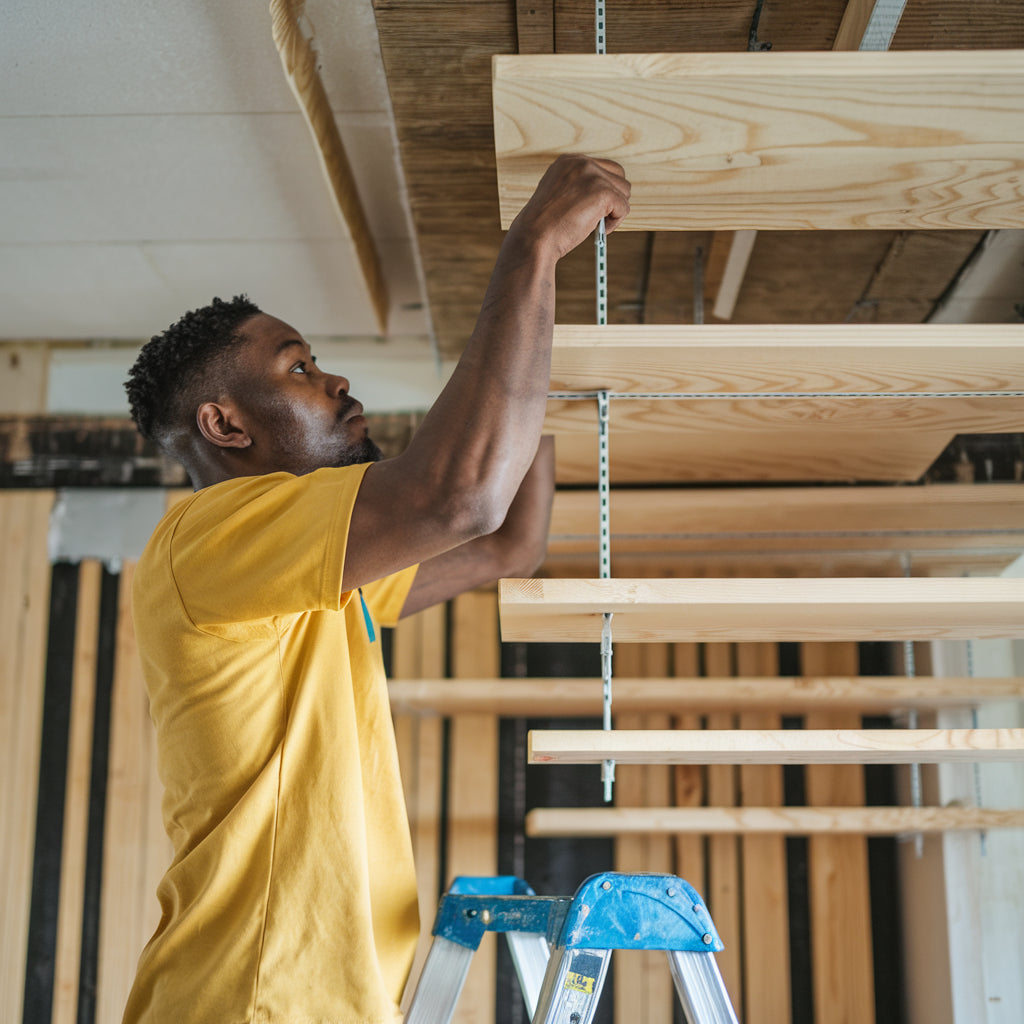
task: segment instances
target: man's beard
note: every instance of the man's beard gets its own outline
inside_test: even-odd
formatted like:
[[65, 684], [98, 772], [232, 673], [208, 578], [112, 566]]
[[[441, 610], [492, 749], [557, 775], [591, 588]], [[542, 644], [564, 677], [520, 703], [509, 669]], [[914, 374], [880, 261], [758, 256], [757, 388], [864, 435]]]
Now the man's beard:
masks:
[[366, 436], [360, 441], [348, 447], [340, 454], [336, 466], [341, 467], [355, 465], [382, 460], [384, 456], [380, 448], [370, 437]]

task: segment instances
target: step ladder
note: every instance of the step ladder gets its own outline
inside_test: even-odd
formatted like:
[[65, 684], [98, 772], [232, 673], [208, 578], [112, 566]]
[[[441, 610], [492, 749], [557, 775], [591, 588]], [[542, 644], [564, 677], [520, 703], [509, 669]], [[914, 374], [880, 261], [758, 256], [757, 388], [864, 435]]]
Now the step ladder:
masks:
[[459, 878], [441, 901], [433, 930], [434, 937], [406, 1019], [406, 1024], [449, 1024], [474, 954], [486, 930], [505, 933], [532, 1024], [590, 1024], [595, 1014], [613, 949], [666, 950], [673, 980], [688, 1024], [739, 1024], [713, 955], [723, 947], [702, 898], [688, 883], [674, 875], [603, 873], [588, 877], [571, 897], [537, 897], [525, 882], [509, 875], [492, 878]]

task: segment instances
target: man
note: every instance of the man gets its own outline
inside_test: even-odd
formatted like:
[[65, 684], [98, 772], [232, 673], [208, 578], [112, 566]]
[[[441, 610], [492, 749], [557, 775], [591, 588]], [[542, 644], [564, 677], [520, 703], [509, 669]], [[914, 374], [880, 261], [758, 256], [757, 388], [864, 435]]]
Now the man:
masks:
[[175, 858], [158, 889], [163, 920], [142, 956], [124, 1020], [197, 1024], [375, 1024], [394, 1021], [418, 934], [414, 873], [376, 628], [501, 575], [530, 573], [543, 553], [553, 484], [552, 446], [539, 443], [549, 374], [556, 262], [591, 233], [602, 216], [611, 231], [628, 212], [629, 187], [618, 164], [564, 156], [550, 168], [505, 238], [475, 330], [453, 375], [403, 455], [382, 461], [346, 379], [322, 372], [300, 334], [240, 297], [191, 312], [144, 348], [126, 385], [138, 428], [185, 465], [197, 491], [161, 521], [136, 570], [134, 600], [136, 629], [157, 733], [165, 823], [174, 844]]

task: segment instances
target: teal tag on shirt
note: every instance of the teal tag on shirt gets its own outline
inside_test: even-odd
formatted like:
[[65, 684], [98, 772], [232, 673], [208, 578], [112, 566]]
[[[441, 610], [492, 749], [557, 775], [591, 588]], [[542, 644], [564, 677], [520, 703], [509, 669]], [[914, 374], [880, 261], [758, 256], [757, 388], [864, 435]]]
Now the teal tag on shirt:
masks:
[[368, 636], [370, 643], [376, 642], [376, 634], [375, 629], [370, 612], [363, 596], [361, 588], [359, 588], [359, 595]]

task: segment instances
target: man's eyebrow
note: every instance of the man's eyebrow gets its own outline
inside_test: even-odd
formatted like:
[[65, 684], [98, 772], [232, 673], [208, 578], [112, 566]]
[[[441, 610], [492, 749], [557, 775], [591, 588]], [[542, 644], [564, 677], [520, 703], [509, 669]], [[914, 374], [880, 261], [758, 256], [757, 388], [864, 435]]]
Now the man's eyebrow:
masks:
[[275, 356], [279, 355], [291, 347], [296, 346], [306, 350], [306, 344], [298, 339], [288, 339], [283, 341], [276, 347]]

